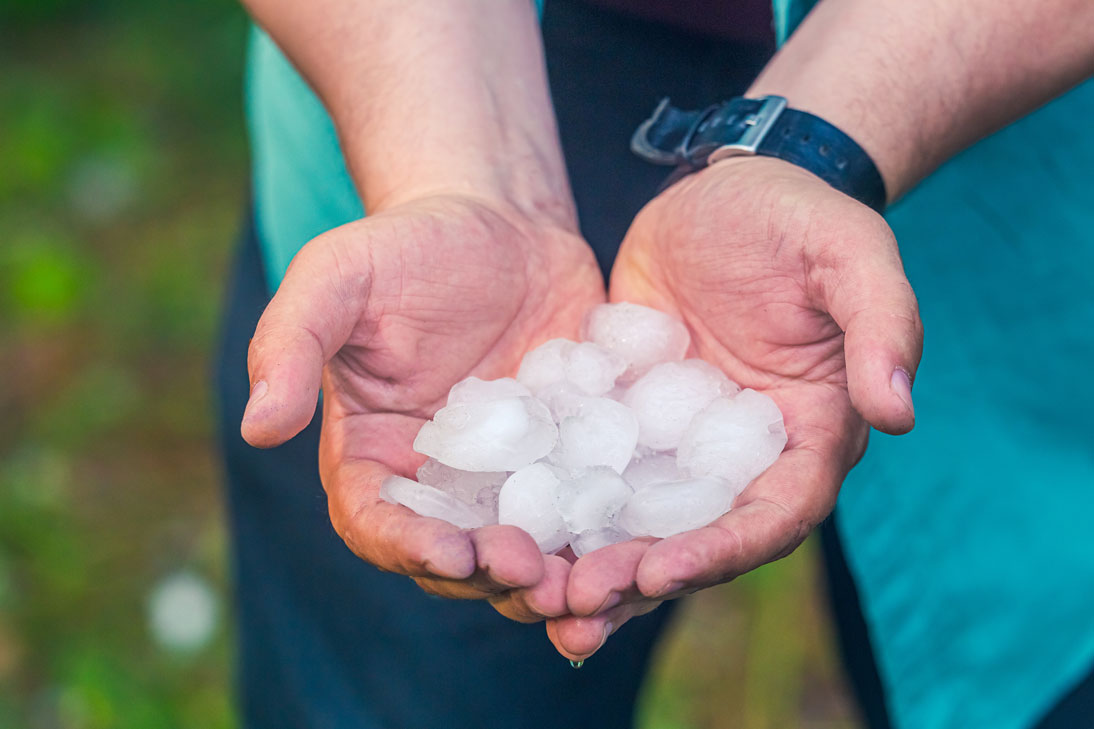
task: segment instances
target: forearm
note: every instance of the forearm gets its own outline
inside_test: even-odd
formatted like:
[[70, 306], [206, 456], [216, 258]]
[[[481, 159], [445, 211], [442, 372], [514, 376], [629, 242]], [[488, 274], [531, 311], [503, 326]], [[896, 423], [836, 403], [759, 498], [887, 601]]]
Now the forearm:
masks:
[[1066, 90], [1094, 72], [1094, 4], [1088, 0], [966, 0], [957, 3], [952, 0], [823, 0], [765, 69], [749, 91], [749, 95], [776, 94], [787, 97], [792, 106], [817, 114], [845, 131], [871, 155], [885, 180], [890, 201], [895, 199], [956, 152]]
[[348, 0], [243, 0], [254, 17], [269, 32], [317, 92], [333, 118], [351, 172], [367, 209], [373, 211], [413, 198], [440, 192], [456, 192], [507, 199], [530, 214], [572, 226], [574, 214], [549, 96], [533, 0], [375, 0], [365, 3]]

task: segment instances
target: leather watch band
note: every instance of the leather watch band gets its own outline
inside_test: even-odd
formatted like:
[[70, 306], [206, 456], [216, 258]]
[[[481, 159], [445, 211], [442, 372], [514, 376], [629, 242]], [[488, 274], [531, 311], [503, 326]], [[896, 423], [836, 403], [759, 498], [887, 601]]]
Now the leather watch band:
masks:
[[725, 157], [757, 154], [782, 159], [812, 172], [836, 189], [858, 200], [879, 212], [883, 212], [887, 199], [884, 181], [870, 157], [854, 140], [833, 125], [810, 113], [788, 108], [783, 97], [769, 96], [761, 99], [736, 98], [698, 111], [682, 111], [669, 105], [668, 98], [662, 101], [649, 119], [640, 126], [632, 139], [631, 147], [636, 154], [649, 162], [678, 166], [666, 185]]

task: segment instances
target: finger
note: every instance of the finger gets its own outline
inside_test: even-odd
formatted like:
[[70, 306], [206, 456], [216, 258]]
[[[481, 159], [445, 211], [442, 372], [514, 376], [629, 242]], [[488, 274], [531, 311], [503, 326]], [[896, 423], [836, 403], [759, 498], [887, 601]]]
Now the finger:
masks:
[[857, 411], [875, 428], [889, 434], [902, 434], [912, 429], [915, 420], [911, 386], [922, 353], [923, 331], [915, 295], [904, 273], [895, 240], [891, 231], [880, 217], [872, 216], [867, 226], [873, 239], [868, 240], [870, 255], [856, 255], [821, 263], [814, 274], [819, 284], [822, 305], [845, 333], [844, 345], [850, 398]]
[[413, 577], [414, 581], [425, 591], [433, 595], [449, 599], [468, 600], [486, 600], [506, 595], [514, 589], [498, 583], [480, 570], [476, 570], [471, 576], [461, 579], [433, 577]]
[[477, 569], [490, 583], [505, 589], [535, 586], [544, 577], [544, 559], [535, 542], [526, 532], [514, 526], [504, 525], [493, 525], [473, 530], [470, 534], [476, 555]]
[[637, 569], [636, 584], [642, 594], [651, 598], [661, 598], [730, 580], [763, 564], [788, 555], [833, 508], [840, 483], [847, 470], [843, 455], [802, 447], [786, 452], [738, 498], [737, 506], [709, 526], [667, 538], [650, 546]]
[[461, 580], [432, 577], [415, 577], [414, 581], [425, 591], [433, 595], [450, 599], [487, 599], [502, 615], [521, 622], [538, 622], [547, 617], [556, 617], [567, 613], [565, 594], [570, 565], [565, 559], [552, 555], [543, 555], [538, 570], [543, 576], [532, 586], [521, 588], [512, 588], [501, 584], [480, 568], [468, 578]]
[[599, 549], [578, 560], [571, 569], [567, 591], [567, 602], [571, 613], [576, 616], [590, 616], [599, 614], [639, 595], [635, 586], [638, 565], [651, 544], [652, 540], [633, 540]]
[[369, 285], [367, 276], [362, 274], [347, 281], [342, 278], [344, 271], [331, 247], [320, 245], [320, 237], [306, 246], [297, 255], [259, 321], [249, 347], [248, 360], [251, 394], [241, 425], [241, 433], [249, 444], [263, 448], [276, 446], [299, 433], [310, 421], [315, 411], [323, 366], [347, 341], [361, 314]]
[[510, 593], [512, 589], [496, 583], [480, 571], [476, 571], [469, 577], [462, 579], [431, 577], [416, 577], [412, 578], [423, 590], [433, 595], [449, 599], [466, 600], [487, 600], [500, 597]]
[[558, 652], [564, 657], [574, 662], [583, 661], [600, 649], [615, 630], [615, 625], [604, 615], [592, 617], [565, 617], [548, 620], [546, 624], [547, 636]]
[[392, 472], [381, 464], [366, 460], [344, 461], [333, 467], [324, 479], [332, 525], [351, 550], [361, 558], [381, 569], [412, 576], [466, 579], [476, 572], [477, 565], [475, 547], [470, 534], [445, 521], [420, 516], [404, 506], [388, 503], [379, 497], [380, 482]]
[[572, 661], [583, 661], [588, 659], [604, 645], [609, 637], [631, 618], [648, 613], [660, 605], [661, 600], [645, 600], [618, 606], [597, 616], [585, 617], [567, 616], [548, 620], [546, 625], [548, 637], [560, 654]]
[[544, 555], [544, 576], [536, 585], [527, 588], [511, 590], [490, 598], [491, 604], [503, 615], [519, 622], [530, 623], [567, 614], [566, 589], [571, 565], [563, 558], [553, 555]]
[[528, 534], [516, 527], [494, 525], [484, 527], [468, 532], [476, 557], [476, 569], [472, 575], [464, 579], [421, 578], [416, 580], [421, 587], [432, 594], [453, 599], [484, 599], [519, 588], [528, 588], [538, 585], [544, 577], [544, 557]]

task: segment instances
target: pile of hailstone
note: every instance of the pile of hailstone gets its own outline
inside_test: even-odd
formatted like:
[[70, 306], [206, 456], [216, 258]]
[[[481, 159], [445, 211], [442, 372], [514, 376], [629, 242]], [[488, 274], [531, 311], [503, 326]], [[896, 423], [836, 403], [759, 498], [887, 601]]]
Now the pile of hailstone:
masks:
[[386, 478], [380, 496], [425, 516], [443, 519], [463, 529], [499, 523], [514, 525], [530, 534], [544, 553], [554, 553], [569, 544], [577, 555], [638, 536], [665, 537], [706, 525], [728, 511], [738, 493], [776, 460], [787, 442], [781, 413], [770, 397], [731, 382], [719, 369], [699, 359], [684, 359], [690, 340], [685, 325], [663, 312], [630, 303], [597, 306], [586, 319], [585, 342], [553, 339], [525, 355], [516, 377], [485, 381], [471, 376], [452, 387], [446, 405], [418, 432], [413, 449], [429, 458], [417, 473], [417, 481], [397, 476]]

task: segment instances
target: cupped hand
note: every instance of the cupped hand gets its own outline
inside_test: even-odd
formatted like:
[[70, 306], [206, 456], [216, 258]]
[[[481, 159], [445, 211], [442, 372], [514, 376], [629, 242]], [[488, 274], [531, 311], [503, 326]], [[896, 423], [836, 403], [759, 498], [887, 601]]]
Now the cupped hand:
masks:
[[564, 614], [569, 561], [541, 554], [528, 534], [512, 526], [490, 526], [468, 531], [381, 500], [379, 483], [391, 472], [411, 476], [424, 459], [410, 447], [419, 428], [444, 402], [451, 385], [471, 374], [486, 379], [513, 375], [524, 352], [551, 337], [576, 335], [584, 312], [604, 300], [604, 286], [590, 249], [573, 227], [535, 222], [501, 202], [454, 194], [438, 195], [399, 205], [320, 235], [299, 252], [259, 322], [248, 353], [252, 394], [242, 422], [242, 436], [255, 447], [273, 447], [291, 438], [311, 422], [322, 382], [323, 406], [319, 467], [333, 526], [354, 553], [380, 568], [408, 575], [429, 592], [453, 598], [489, 599], [501, 613], [524, 622]]
[[802, 169], [777, 159], [754, 157], [722, 161], [677, 183], [648, 204], [633, 221], [614, 266], [610, 289], [612, 301], [632, 301], [674, 313], [683, 319], [693, 335], [692, 354], [720, 366], [734, 381], [770, 395], [783, 411], [789, 442], [776, 463], [741, 492], [730, 512], [706, 527], [662, 540], [640, 539], [597, 550], [574, 563], [569, 577], [567, 600], [572, 615], [549, 621], [548, 632], [561, 654], [580, 660], [598, 649], [610, 631], [665, 600], [725, 581], [792, 552], [833, 508], [841, 482], [865, 450], [869, 425], [891, 434], [905, 433], [915, 425], [910, 385], [921, 355], [922, 327], [914, 294], [904, 274], [896, 242], [882, 217]]

